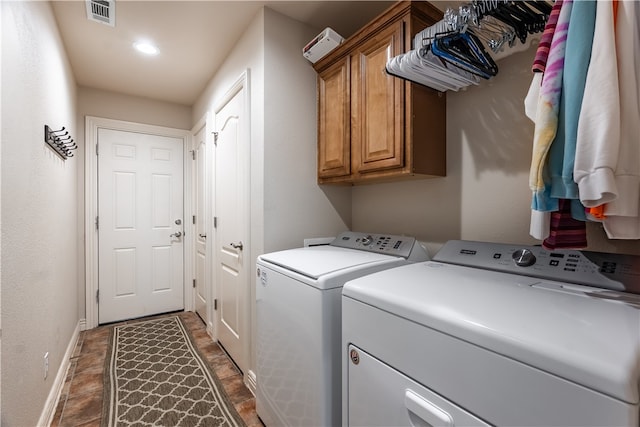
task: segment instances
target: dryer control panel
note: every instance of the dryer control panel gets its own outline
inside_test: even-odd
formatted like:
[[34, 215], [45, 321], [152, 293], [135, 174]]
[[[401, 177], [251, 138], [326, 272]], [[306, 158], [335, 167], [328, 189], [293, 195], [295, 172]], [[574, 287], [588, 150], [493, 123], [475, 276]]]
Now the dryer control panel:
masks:
[[366, 251], [401, 257], [408, 259], [412, 254], [412, 252], [419, 249], [413, 246], [420, 246], [414, 237], [391, 235], [373, 234], [353, 232], [344, 232], [337, 237], [330, 245], [351, 249], [364, 250]]
[[550, 251], [538, 246], [524, 246], [495, 243], [453, 240], [446, 243], [433, 258], [434, 261], [522, 275], [544, 279], [585, 285], [625, 292], [640, 294], [640, 256], [572, 250], [558, 250]]

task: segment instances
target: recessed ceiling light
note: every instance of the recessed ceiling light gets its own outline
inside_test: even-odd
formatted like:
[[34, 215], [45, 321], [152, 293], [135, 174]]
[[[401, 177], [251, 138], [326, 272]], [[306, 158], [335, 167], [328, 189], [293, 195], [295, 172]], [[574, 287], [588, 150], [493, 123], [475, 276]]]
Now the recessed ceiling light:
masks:
[[150, 56], [154, 56], [158, 54], [159, 54], [159, 50], [156, 46], [149, 42], [143, 41], [138, 41], [140, 42], [135, 42], [133, 45], [135, 49], [142, 53]]

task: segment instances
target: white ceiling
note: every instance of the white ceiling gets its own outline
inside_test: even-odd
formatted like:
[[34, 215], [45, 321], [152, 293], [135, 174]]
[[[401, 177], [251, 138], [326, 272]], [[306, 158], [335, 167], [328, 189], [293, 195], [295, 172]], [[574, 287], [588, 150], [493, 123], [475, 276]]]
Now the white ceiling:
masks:
[[[116, 0], [116, 27], [87, 20], [84, 1], [73, 0], [67, 1], [53, 0], [53, 9], [69, 59], [78, 85], [144, 97], [186, 105], [192, 105], [247, 27], [262, 7], [266, 6], [320, 30], [329, 26], [346, 38], [394, 2], [388, 1], [244, 1], [152, 1]], [[143, 57], [131, 48], [137, 38], [148, 38], [158, 45], [161, 53], [154, 57]]]

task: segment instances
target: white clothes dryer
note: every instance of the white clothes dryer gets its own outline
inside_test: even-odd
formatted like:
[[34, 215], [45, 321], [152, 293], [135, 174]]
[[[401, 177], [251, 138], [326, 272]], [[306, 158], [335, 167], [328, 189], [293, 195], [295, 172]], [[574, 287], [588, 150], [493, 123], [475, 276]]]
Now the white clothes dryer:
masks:
[[257, 412], [266, 426], [335, 426], [341, 423], [341, 370], [340, 353], [341, 331], [341, 290], [345, 282], [368, 274], [409, 263], [427, 261], [428, 255], [424, 248], [412, 237], [345, 232], [328, 245], [299, 248], [261, 255], [257, 261], [256, 303], [257, 307], [257, 383], [256, 402]]
[[562, 250], [550, 252], [541, 248], [477, 242], [450, 241], [438, 252], [432, 261], [399, 267], [350, 281], [343, 287], [343, 425], [356, 426], [465, 425], [538, 426], [639, 426], [640, 413], [640, 257], [624, 255]]

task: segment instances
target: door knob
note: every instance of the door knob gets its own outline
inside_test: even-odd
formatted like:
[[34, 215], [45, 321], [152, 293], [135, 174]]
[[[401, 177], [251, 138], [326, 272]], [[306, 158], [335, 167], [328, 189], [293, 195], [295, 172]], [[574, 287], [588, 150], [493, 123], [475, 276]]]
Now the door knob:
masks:
[[235, 249], [239, 249], [241, 252], [243, 249], [243, 244], [241, 241], [237, 243], [230, 243], [230, 246], [234, 248]]
[[180, 231], [177, 232], [169, 235], [171, 236], [169, 237], [173, 237], [180, 238], [182, 236], [182, 232]]
[[204, 239], [205, 237], [206, 239], [206, 234], [199, 234], [199, 237]]

